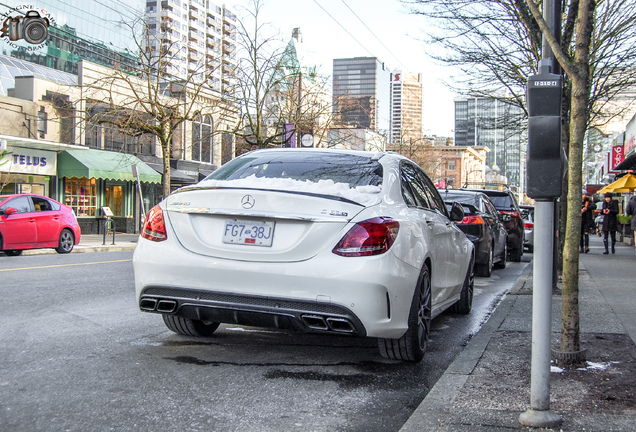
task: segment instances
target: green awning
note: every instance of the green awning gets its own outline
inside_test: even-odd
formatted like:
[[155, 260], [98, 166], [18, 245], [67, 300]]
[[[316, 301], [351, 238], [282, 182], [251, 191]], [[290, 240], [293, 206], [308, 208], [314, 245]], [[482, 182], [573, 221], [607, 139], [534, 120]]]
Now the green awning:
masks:
[[133, 155], [114, 152], [91, 149], [84, 150], [66, 150], [58, 155], [58, 176], [70, 178], [95, 178], [128, 181], [136, 181], [136, 177], [133, 175], [132, 166], [137, 165], [139, 176], [141, 182], [156, 183], [162, 183], [162, 176], [137, 157]]

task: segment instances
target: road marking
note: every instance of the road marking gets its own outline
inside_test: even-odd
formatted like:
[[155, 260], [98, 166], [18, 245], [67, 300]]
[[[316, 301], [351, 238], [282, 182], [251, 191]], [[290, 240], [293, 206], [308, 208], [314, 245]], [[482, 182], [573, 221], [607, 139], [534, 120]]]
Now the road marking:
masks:
[[98, 264], [109, 263], [128, 262], [133, 260], [131, 259], [121, 259], [123, 260], [105, 261], [98, 262], [78, 263], [67, 264], [55, 265], [42, 266], [28, 267], [21, 268], [5, 269], [0, 269], [0, 272], [27, 270], [37, 269], [52, 268], [62, 267], [75, 266], [89, 265]]

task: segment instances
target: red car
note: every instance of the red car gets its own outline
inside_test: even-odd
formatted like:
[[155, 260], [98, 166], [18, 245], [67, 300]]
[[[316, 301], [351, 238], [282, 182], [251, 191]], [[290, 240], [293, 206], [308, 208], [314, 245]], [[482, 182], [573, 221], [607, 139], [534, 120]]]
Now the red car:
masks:
[[9, 256], [19, 256], [24, 249], [53, 248], [59, 253], [70, 253], [75, 245], [80, 242], [81, 231], [75, 215], [71, 208], [50, 198], [32, 194], [16, 194], [12, 195], [0, 195], [0, 250]]

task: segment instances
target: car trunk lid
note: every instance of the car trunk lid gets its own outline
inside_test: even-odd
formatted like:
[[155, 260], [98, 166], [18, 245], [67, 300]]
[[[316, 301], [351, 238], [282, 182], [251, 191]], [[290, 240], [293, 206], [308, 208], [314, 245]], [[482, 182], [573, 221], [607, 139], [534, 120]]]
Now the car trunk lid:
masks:
[[306, 260], [338, 241], [343, 229], [365, 206], [346, 198], [306, 192], [241, 188], [194, 187], [176, 193], [167, 198], [165, 212], [179, 243], [191, 252], [211, 257], [247, 261], [286, 262]]

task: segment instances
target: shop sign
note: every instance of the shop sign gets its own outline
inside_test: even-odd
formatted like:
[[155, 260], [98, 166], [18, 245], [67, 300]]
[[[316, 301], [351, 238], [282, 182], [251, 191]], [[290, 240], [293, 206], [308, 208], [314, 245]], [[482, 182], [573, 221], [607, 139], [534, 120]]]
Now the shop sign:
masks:
[[30, 149], [15, 147], [8, 147], [7, 150], [0, 152], [0, 171], [13, 173], [56, 176], [56, 152], [34, 149]]
[[611, 169], [611, 170], [615, 170], [615, 167], [624, 161], [624, 148], [621, 144], [620, 146], [613, 146], [612, 148], [611, 165], [610, 163]]

